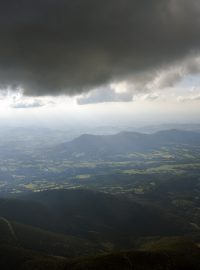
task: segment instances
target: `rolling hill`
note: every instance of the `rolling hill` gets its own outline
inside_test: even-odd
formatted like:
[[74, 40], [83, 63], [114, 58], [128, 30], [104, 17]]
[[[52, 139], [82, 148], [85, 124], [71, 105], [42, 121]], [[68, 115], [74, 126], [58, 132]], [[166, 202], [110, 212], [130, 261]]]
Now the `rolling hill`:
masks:
[[187, 269], [198, 270], [200, 265], [200, 251], [196, 244], [189, 240], [182, 240], [182, 235], [190, 233], [189, 224], [170, 214], [165, 210], [150, 204], [136, 202], [123, 197], [95, 191], [76, 189], [54, 190], [35, 193], [21, 194], [14, 198], [0, 199], [0, 268], [10, 270], [15, 269], [20, 270], [33, 269], [76, 270], [125, 269], [183, 270]]
[[[5, 246], [0, 246], [0, 265], [1, 269], [13, 270], [11, 269], [20, 270], [44, 270], [48, 269], [59, 270], [109, 270], [113, 269], [118, 270], [126, 270], [130, 269], [139, 270], [192, 270], [199, 270], [200, 264], [200, 250], [195, 244], [188, 241], [177, 240], [173, 241], [165, 239], [161, 246], [159, 243], [156, 248], [138, 251], [120, 252], [95, 256], [85, 257], [69, 260], [59, 257], [44, 254], [17, 247]], [[168, 246], [163, 249], [163, 245]]]
[[116, 155], [126, 154], [136, 152], [142, 152], [153, 151], [165, 146], [172, 147], [175, 145], [177, 146], [184, 145], [196, 146], [200, 146], [200, 134], [195, 132], [190, 131], [172, 130], [168, 130], [164, 131], [160, 131], [156, 133], [152, 134], [145, 134], [133, 132], [121, 132], [115, 135], [95, 135], [85, 134], [71, 141], [72, 142], [63, 143], [48, 152], [47, 156], [50, 157], [70, 159], [91, 159], [95, 158], [99, 159], [104, 158], [112, 158]]
[[12, 221], [54, 232], [83, 238], [97, 242], [101, 239], [101, 242], [110, 242], [113, 246], [130, 247], [130, 237], [135, 238], [143, 236], [168, 235], [179, 235], [189, 230], [189, 225], [176, 217], [157, 207], [132, 201], [123, 197], [104, 193], [87, 190], [71, 189], [73, 190], [54, 190], [35, 193], [31, 193], [27, 195], [23, 195], [19, 198], [1, 199], [0, 204], [0, 216]]
[[6, 218], [0, 218], [0, 245], [7, 245], [12, 246], [17, 248], [21, 248], [38, 252], [45, 254], [49, 254], [53, 256], [62, 256], [66, 258], [71, 258], [80, 256], [93, 255], [105, 251], [99, 243], [95, 244], [87, 240], [72, 236], [50, 232], [50, 231], [43, 230], [36, 227], [30, 226], [15, 222], [7, 220]]

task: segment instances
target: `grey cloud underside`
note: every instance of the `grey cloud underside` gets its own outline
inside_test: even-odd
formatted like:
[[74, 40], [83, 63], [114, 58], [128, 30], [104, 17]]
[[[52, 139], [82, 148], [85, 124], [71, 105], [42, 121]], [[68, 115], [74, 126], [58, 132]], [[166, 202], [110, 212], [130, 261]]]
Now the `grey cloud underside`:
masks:
[[22, 102], [17, 102], [11, 105], [12, 108], [19, 109], [35, 108], [42, 107], [44, 106], [44, 104], [38, 101], [34, 101], [30, 103]]
[[131, 101], [133, 97], [131, 92], [128, 91], [124, 93], [116, 93], [115, 90], [110, 87], [105, 87], [107, 88], [101, 87], [103, 88], [96, 89], [90, 92], [85, 94], [78, 98], [77, 97], [77, 102], [79, 105], [92, 104], [102, 103], [109, 102], [127, 102]]
[[198, 52], [200, 44], [200, 5], [199, 0], [103, 0], [20, 0], [16, 1], [2, 0], [0, 4], [0, 88], [10, 87], [14, 88], [20, 86], [25, 89], [25, 94], [34, 96], [41, 95], [56, 95], [60, 93], [65, 93], [72, 95], [80, 93], [96, 87], [103, 86], [110, 82], [126, 79], [130, 79], [134, 76], [144, 72], [146, 74], [180, 60], [192, 53]]

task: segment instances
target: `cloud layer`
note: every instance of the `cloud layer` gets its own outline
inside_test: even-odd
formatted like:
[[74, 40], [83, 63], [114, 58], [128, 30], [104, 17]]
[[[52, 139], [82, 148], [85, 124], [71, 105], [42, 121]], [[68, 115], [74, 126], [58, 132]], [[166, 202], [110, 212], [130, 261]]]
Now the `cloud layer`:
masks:
[[97, 87], [102, 87], [109, 83], [117, 82], [121, 80], [132, 80], [139, 76], [140, 80], [147, 80], [141, 74], [149, 76], [161, 69], [174, 64], [191, 54], [198, 53], [200, 46], [200, 5], [199, 0], [103, 0], [20, 0], [16, 1], [2, 0], [0, 4], [0, 88], [9, 87], [13, 88], [20, 87], [24, 89], [26, 95], [38, 96], [43, 95], [56, 95], [63, 93], [75, 95]]

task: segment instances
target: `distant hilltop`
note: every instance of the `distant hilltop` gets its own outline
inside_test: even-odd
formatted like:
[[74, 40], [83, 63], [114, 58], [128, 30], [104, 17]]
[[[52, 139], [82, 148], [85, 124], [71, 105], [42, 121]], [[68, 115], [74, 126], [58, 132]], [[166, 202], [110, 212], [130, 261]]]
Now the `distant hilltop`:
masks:
[[80, 157], [89, 158], [103, 158], [116, 155], [132, 153], [137, 152], [144, 152], [153, 151], [161, 148], [166, 146], [171, 147], [182, 145], [196, 146], [200, 146], [200, 133], [191, 131], [185, 131], [181, 130], [171, 129], [157, 132], [152, 134], [147, 134], [135, 132], [121, 132], [114, 135], [98, 135], [84, 134], [73, 140], [69, 142], [63, 143], [54, 148], [52, 151], [50, 150], [49, 154], [59, 157], [68, 158], [82, 158]]

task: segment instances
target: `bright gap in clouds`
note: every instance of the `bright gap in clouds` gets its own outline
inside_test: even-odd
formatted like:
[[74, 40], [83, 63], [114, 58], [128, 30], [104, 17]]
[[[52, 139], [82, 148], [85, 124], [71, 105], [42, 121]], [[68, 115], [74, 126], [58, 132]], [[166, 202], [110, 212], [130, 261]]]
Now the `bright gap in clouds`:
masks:
[[[136, 91], [132, 86], [125, 82], [121, 82], [118, 84], [113, 84], [104, 89], [96, 89], [88, 93], [73, 97], [62, 96], [30, 97], [24, 96], [22, 90], [12, 91], [8, 89], [1, 92], [0, 99], [0, 125], [21, 126], [27, 125], [32, 126], [43, 126], [55, 128], [76, 128], [84, 126], [92, 127], [105, 125], [124, 126], [122, 125], [133, 126], [141, 126], [151, 124], [177, 122], [181, 123], [192, 122], [199, 122], [200, 108], [200, 90], [198, 87], [198, 75], [191, 80], [191, 77], [186, 78], [175, 86], [171, 87], [167, 87], [161, 90], [143, 91]], [[125, 96], [130, 98], [122, 100]], [[116, 95], [114, 101], [111, 99]], [[112, 98], [109, 99], [109, 94]], [[107, 96], [104, 96], [105, 92]], [[193, 83], [195, 80], [196, 84]]]

